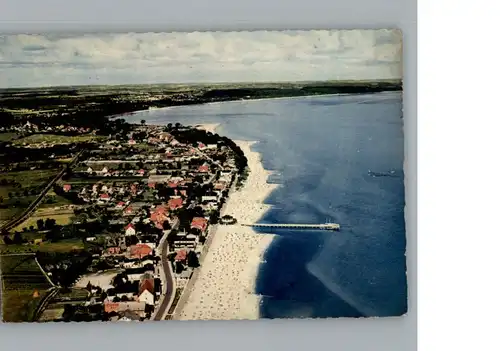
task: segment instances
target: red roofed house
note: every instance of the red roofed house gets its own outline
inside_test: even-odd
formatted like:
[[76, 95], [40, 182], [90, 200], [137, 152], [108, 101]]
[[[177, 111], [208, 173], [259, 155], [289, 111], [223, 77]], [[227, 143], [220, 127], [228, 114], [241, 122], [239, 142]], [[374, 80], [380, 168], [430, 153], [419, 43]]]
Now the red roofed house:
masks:
[[70, 191], [71, 189], [71, 184], [66, 184], [63, 186], [63, 190], [66, 192]]
[[215, 190], [224, 190], [226, 187], [226, 183], [224, 182], [217, 182], [214, 187]]
[[101, 194], [100, 197], [101, 200], [109, 201], [110, 199], [110, 198], [109, 194]]
[[151, 247], [145, 244], [138, 244], [129, 247], [129, 257], [132, 258], [138, 258], [140, 259], [144, 257], [152, 254], [153, 250]]
[[137, 173], [142, 176], [142, 175], [146, 174], [145, 173], [144, 169], [140, 169], [140, 171], [139, 169]]
[[133, 215], [134, 213], [134, 209], [133, 211], [132, 207], [128, 206], [123, 212], [124, 215]]
[[140, 316], [143, 317], [146, 304], [144, 302], [134, 301], [118, 302], [116, 303], [108, 301], [104, 303], [104, 310], [106, 313], [131, 311], [136, 313]]
[[135, 235], [136, 233], [136, 231], [134, 225], [131, 223], [129, 224], [125, 227], [125, 235]]
[[119, 303], [110, 302], [106, 302], [105, 304], [104, 302], [104, 310], [106, 313], [117, 312], [118, 312], [119, 307]]
[[138, 301], [146, 303], [148, 305], [154, 305], [154, 291], [155, 293], [154, 286], [154, 279], [152, 278], [141, 279], [139, 286], [138, 298], [137, 299]]
[[125, 202], [121, 201], [117, 203], [116, 208], [119, 209], [123, 208], [125, 206]]
[[131, 193], [134, 195], [136, 195], [137, 191], [137, 187], [136, 184], [131, 184], [130, 189]]
[[169, 187], [171, 188], [175, 188], [179, 185], [178, 184], [177, 182], [169, 181], [168, 184]]
[[161, 229], [163, 229], [163, 224], [168, 218], [168, 214], [167, 209], [163, 206], [159, 206], [152, 212], [150, 216], [150, 220], [155, 223], [156, 228]]
[[187, 253], [186, 250], [179, 250], [176, 255], [175, 257], [175, 261], [179, 261], [181, 262], [186, 261], [187, 257]]
[[209, 172], [209, 166], [207, 165], [203, 165], [199, 167], [198, 170], [200, 172], [206, 173]]
[[183, 206], [183, 202], [182, 198], [171, 198], [168, 202], [168, 207], [171, 209], [169, 210], [174, 210]]
[[206, 145], [200, 142], [198, 142], [198, 147], [201, 151], [202, 150], [206, 148]]
[[156, 183], [154, 182], [149, 182], [148, 185], [148, 187], [154, 189], [156, 187]]
[[200, 217], [194, 217], [191, 223], [191, 228], [195, 228], [203, 232], [205, 231], [208, 225], [208, 222], [206, 218]]
[[122, 250], [118, 247], [110, 247], [108, 248], [107, 249], [107, 253], [113, 255], [115, 254], [119, 254], [121, 251]]

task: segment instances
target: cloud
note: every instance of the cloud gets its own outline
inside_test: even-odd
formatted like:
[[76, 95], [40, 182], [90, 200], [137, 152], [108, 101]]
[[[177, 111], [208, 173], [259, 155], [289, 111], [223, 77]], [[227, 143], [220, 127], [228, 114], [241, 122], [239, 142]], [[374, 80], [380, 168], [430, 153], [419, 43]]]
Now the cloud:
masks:
[[0, 88], [60, 85], [102, 84], [183, 83], [220, 82], [321, 80], [350, 79], [376, 79], [401, 78], [401, 39], [399, 31], [385, 30], [367, 30], [331, 31], [322, 30], [318, 31], [265, 31], [166, 33], [89, 34], [74, 36], [50, 35], [0, 35]]

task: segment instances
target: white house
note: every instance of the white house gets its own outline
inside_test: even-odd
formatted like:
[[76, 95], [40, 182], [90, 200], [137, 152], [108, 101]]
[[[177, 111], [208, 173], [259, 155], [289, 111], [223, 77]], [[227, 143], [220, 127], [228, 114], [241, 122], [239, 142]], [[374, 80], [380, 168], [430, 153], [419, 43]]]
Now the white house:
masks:
[[87, 173], [92, 173], [93, 171], [94, 170], [90, 167], [87, 168]]
[[216, 196], [202, 196], [202, 202], [209, 201], [217, 201], [218, 199], [218, 197]]
[[136, 231], [133, 224], [131, 223], [125, 227], [125, 235], [129, 236], [131, 235], [135, 235], [136, 233]]
[[154, 296], [149, 290], [145, 289], [138, 297], [137, 299], [138, 301], [146, 303], [148, 305], [154, 305]]

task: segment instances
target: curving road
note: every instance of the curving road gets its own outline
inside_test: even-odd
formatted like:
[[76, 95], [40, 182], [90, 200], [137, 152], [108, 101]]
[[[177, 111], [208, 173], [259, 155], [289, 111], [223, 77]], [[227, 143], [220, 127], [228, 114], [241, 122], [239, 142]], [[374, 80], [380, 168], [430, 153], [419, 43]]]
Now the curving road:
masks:
[[[166, 316], [166, 315], [175, 295], [174, 282], [172, 267], [170, 262], [168, 259], [168, 246], [166, 238], [170, 233], [164, 236], [165, 240], [160, 244], [161, 256], [161, 262], [163, 270], [163, 274], [165, 275], [165, 291], [160, 301], [160, 304], [154, 316], [153, 320], [163, 320]], [[179, 225], [179, 221], [178, 220], [173, 224], [172, 229], [177, 229]]]

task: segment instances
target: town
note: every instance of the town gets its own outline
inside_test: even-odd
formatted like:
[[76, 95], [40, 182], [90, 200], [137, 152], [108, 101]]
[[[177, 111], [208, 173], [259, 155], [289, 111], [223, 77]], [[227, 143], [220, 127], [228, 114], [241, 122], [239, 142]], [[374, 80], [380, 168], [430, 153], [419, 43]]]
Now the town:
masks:
[[[137, 321], [170, 319], [188, 281], [198, 267], [214, 227], [226, 223], [234, 223], [235, 218], [219, 216], [228, 196], [240, 186], [247, 175], [247, 161], [241, 149], [229, 139], [196, 127], [184, 126], [179, 123], [160, 126], [142, 124], [132, 125], [118, 119], [110, 119], [105, 128], [78, 127], [45, 125], [26, 122], [5, 127], [0, 132], [2, 138], [3, 174], [0, 180], [3, 211], [1, 221], [3, 242], [1, 246], [5, 320], [11, 312], [13, 321]], [[37, 184], [30, 175], [35, 172], [46, 175]], [[24, 307], [25, 312], [13, 311]]]

